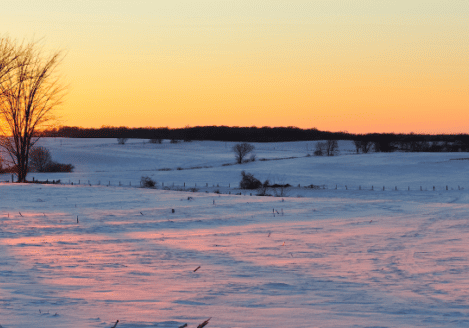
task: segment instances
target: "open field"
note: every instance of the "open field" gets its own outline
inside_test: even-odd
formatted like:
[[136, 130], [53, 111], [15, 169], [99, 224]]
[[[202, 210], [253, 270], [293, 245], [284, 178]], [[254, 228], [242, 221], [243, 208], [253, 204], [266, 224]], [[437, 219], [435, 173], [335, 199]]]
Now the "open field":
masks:
[[[463, 186], [466, 182], [469, 153], [373, 153], [356, 155], [352, 141], [339, 141], [340, 156], [328, 157], [305, 156], [314, 152], [316, 142], [254, 143], [258, 161], [241, 165], [222, 166], [236, 163], [231, 148], [235, 143], [196, 141], [188, 143], [171, 144], [166, 140], [161, 144], [150, 144], [145, 140], [130, 140], [126, 145], [118, 145], [115, 139], [86, 139], [46, 138], [41, 140], [40, 144], [50, 149], [53, 159], [62, 163], [70, 163], [76, 166], [75, 172], [60, 174], [30, 173], [28, 179], [50, 180], [59, 179], [63, 182], [86, 183], [106, 185], [119, 185], [138, 184], [142, 175], [148, 175], [162, 184], [183, 186], [185, 181], [187, 187], [212, 185], [227, 186], [238, 186], [242, 170], [252, 173], [263, 182], [266, 178], [273, 182], [284, 182], [293, 185], [325, 185], [331, 189], [337, 185], [339, 189], [365, 187], [385, 188], [412, 189], [430, 189], [434, 186], [440, 189]], [[0, 175], [0, 181], [11, 179], [9, 175]], [[296, 157], [292, 159], [283, 158]]]
[[[314, 142], [302, 143], [256, 144], [258, 158], [299, 157], [293, 159], [258, 161], [242, 165], [221, 166], [235, 161], [229, 144], [212, 142], [152, 145], [135, 142], [120, 146], [113, 140], [61, 140], [47, 139], [43, 141], [56, 161], [75, 164], [76, 172], [69, 174], [30, 174], [38, 179], [55, 179], [92, 182], [93, 186], [0, 184], [0, 326], [6, 327], [110, 327], [119, 318], [118, 327], [178, 327], [185, 324], [193, 328], [212, 316], [208, 327], [463, 327], [469, 326], [469, 186], [467, 182], [467, 160], [456, 160], [469, 157], [468, 153], [408, 154], [403, 153], [354, 155], [352, 143], [340, 142], [342, 155], [335, 157], [304, 157], [314, 150]], [[291, 189], [288, 197], [262, 197], [234, 195], [243, 169], [263, 180], [269, 179], [297, 185], [327, 185], [326, 190]], [[148, 175], [165, 184], [220, 184], [197, 193], [135, 188], [142, 175]], [[96, 186], [96, 181], [111, 181], [111, 186]], [[195, 166], [213, 166], [208, 168], [176, 170]], [[233, 195], [211, 193], [215, 188]], [[157, 171], [168, 167], [172, 171]]]

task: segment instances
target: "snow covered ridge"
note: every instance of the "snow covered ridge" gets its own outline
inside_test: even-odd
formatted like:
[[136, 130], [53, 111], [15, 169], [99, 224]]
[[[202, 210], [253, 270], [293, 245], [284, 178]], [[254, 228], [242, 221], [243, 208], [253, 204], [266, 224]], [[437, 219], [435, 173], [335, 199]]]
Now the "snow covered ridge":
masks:
[[[469, 325], [469, 265], [467, 241], [469, 237], [469, 192], [467, 184], [467, 161], [456, 159], [469, 158], [466, 153], [401, 153], [356, 155], [347, 151], [347, 142], [339, 142], [340, 155], [332, 157], [306, 157], [307, 151], [314, 150], [314, 143], [255, 144], [258, 158], [298, 157], [289, 160], [257, 161], [240, 165], [222, 166], [235, 160], [230, 143], [200, 142], [161, 145], [133, 142], [118, 146], [115, 140], [43, 139], [43, 143], [58, 161], [76, 165], [74, 173], [34, 174], [35, 179], [71, 181], [76, 185], [0, 184], [0, 326], [8, 327], [111, 327], [119, 320], [117, 327], [196, 327], [211, 317], [206, 327], [416, 327], [465, 327]], [[249, 190], [235, 196], [243, 169], [261, 180], [294, 185], [287, 197], [254, 197]], [[172, 186], [197, 183], [200, 192], [179, 192], [161, 189], [162, 183]], [[159, 190], [134, 187], [143, 175], [149, 175], [161, 184]], [[156, 171], [162, 167], [175, 168], [179, 166], [213, 166], [194, 170]], [[326, 185], [327, 189], [314, 190], [302, 187], [310, 184]], [[89, 179], [93, 186], [83, 185]], [[225, 194], [212, 193], [218, 189]]]
[[[87, 139], [43, 138], [39, 144], [49, 149], [54, 159], [61, 163], [70, 163], [75, 166], [74, 173], [30, 173], [27, 179], [46, 180], [60, 180], [64, 183], [84, 183], [119, 186], [138, 186], [142, 176], [149, 176], [161, 186], [196, 187], [210, 186], [231, 187], [238, 186], [241, 179], [241, 171], [249, 172], [262, 182], [268, 179], [272, 183], [287, 183], [293, 186], [324, 185], [329, 189], [346, 189], [378, 189], [384, 189], [413, 190], [432, 190], [434, 186], [439, 190], [463, 187], [469, 187], [466, 183], [467, 161], [458, 159], [469, 158], [469, 153], [381, 153], [355, 154], [355, 147], [352, 141], [339, 141], [339, 155], [331, 157], [306, 156], [314, 152], [316, 142], [253, 143], [257, 161], [235, 166], [236, 161], [231, 148], [236, 143], [204, 141], [195, 141], [188, 143], [170, 144], [167, 139], [161, 144], [151, 144], [146, 140], [130, 140], [124, 145], [118, 145], [116, 139]], [[10, 180], [12, 175], [2, 174], [0, 181]], [[272, 160], [280, 158], [291, 158], [283, 160]]]

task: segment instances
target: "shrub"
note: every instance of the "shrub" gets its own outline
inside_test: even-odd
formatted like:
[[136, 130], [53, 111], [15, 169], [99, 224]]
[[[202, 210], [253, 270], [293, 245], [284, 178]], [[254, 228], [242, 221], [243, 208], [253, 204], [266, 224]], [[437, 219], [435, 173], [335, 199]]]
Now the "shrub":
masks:
[[145, 188], [155, 188], [156, 184], [157, 184], [156, 181], [155, 181], [148, 176], [142, 176], [140, 182], [141, 186]]
[[271, 196], [267, 192], [270, 185], [270, 184], [269, 180], [265, 180], [259, 188], [258, 191], [258, 196]]
[[54, 173], [58, 172], [67, 173], [73, 172], [74, 168], [73, 164], [63, 164], [53, 161], [49, 150], [44, 147], [34, 147], [30, 152], [29, 157], [29, 169], [34, 172], [41, 172]]
[[171, 144], [175, 144], [179, 143], [179, 140], [175, 139], [171, 139], [170, 142]]
[[46, 168], [52, 164], [52, 158], [48, 149], [44, 148], [46, 147], [37, 146], [32, 149], [29, 154], [29, 169], [34, 172], [46, 172]]
[[63, 164], [52, 161], [44, 168], [46, 169], [42, 172], [54, 173], [55, 172], [59, 172], [68, 173], [73, 172], [74, 168], [75, 167], [71, 164]]
[[243, 189], [248, 189], [252, 190], [253, 189], [257, 189], [261, 187], [262, 185], [262, 183], [251, 174], [244, 171], [241, 172], [242, 178], [242, 179], [240, 182], [240, 188]]
[[117, 140], [118, 144], [123, 145], [127, 142], [129, 138], [117, 138]]

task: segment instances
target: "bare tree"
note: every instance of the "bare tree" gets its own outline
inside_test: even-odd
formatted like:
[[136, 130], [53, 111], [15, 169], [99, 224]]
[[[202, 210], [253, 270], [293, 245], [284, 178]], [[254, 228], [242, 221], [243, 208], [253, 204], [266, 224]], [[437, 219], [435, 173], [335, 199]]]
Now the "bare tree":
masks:
[[363, 153], [368, 153], [371, 149], [373, 145], [373, 143], [372, 142], [367, 140], [363, 140], [361, 145], [361, 149]]
[[359, 154], [359, 153], [362, 148], [362, 141], [360, 140], [353, 140], [356, 150], [356, 153]]
[[8, 39], [2, 39], [0, 49], [0, 59], [5, 62], [0, 65], [2, 72], [0, 78], [0, 145], [9, 155], [16, 171], [18, 182], [25, 182], [28, 168], [30, 150], [39, 139], [40, 129], [52, 127], [51, 123], [55, 122], [54, 110], [61, 104], [64, 93], [64, 88], [60, 83], [57, 74], [57, 69], [63, 57], [61, 51], [46, 55], [37, 42], [32, 42], [25, 45], [16, 43]]
[[117, 138], [117, 141], [119, 145], [125, 145], [125, 144], [128, 140], [130, 138]]
[[337, 154], [338, 152], [338, 144], [337, 140], [327, 140], [326, 142], [326, 146], [325, 151], [326, 149], [326, 155], [329, 156], [333, 156]]
[[317, 142], [315, 148], [314, 155], [317, 156], [323, 156], [325, 151], [326, 145], [325, 143], [321, 142]]
[[234, 145], [232, 149], [235, 154], [236, 159], [238, 164], [244, 163], [243, 162], [243, 161], [247, 154], [251, 153], [255, 148], [253, 145], [246, 143], [242, 143]]

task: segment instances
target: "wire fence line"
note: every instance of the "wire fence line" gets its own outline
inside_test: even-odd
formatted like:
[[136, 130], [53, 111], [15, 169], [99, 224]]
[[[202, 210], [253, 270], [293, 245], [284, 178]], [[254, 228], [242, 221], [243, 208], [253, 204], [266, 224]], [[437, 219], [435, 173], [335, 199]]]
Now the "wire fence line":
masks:
[[[315, 185], [294, 185], [287, 184], [283, 185], [268, 185], [267, 189], [281, 188], [299, 190], [297, 189], [308, 190], [331, 190], [354, 191], [437, 191], [466, 190], [462, 185], [453, 185], [449, 184], [441, 185], [436, 184], [434, 185], [402, 186], [396, 185], [361, 185], [351, 184]], [[80, 179], [73, 181], [69, 178], [68, 181], [58, 180], [37, 180], [33, 177], [29, 183], [46, 184], [73, 185], [89, 186], [138, 187], [143, 187], [141, 181], [132, 181], [126, 180], [125, 182], [116, 180], [98, 180]], [[160, 182], [155, 185], [154, 189], [161, 189], [181, 191], [193, 191], [193, 189], [204, 189], [217, 188], [241, 190], [238, 183], [185, 183], [170, 183]], [[13, 175], [12, 179], [0, 181], [4, 183], [11, 183], [15, 181]]]

